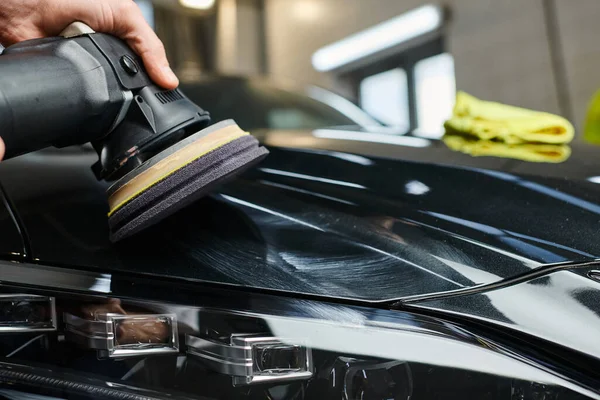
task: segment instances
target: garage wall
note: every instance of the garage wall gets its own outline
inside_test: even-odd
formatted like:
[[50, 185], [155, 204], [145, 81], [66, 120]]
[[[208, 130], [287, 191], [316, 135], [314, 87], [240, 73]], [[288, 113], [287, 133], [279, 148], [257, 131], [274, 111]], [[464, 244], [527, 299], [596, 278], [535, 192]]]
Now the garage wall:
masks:
[[512, 0], [508, 1], [480, 0], [455, 0], [450, 2], [452, 14], [448, 32], [449, 51], [454, 55], [457, 88], [481, 97], [507, 103], [555, 113], [560, 112], [551, 59], [550, 48], [548, 42], [542, 1], [532, 1]]
[[269, 74], [275, 77], [289, 78], [304, 83], [313, 83], [332, 88], [334, 81], [330, 76], [315, 71], [311, 63], [312, 54], [321, 47], [386, 20], [392, 16], [404, 12], [421, 4], [421, 0], [265, 0], [266, 24], [266, 40], [268, 67]]
[[[457, 88], [481, 97], [549, 112], [568, 114], [568, 110], [559, 106], [555, 73], [546, 22], [547, 10], [543, 0], [447, 0], [441, 3], [450, 7], [451, 13], [447, 34], [449, 51], [455, 56]], [[265, 0], [268, 73], [277, 78], [289, 78], [305, 83], [314, 83], [344, 93], [344, 88], [337, 83], [333, 76], [315, 71], [311, 64], [311, 56], [320, 47], [426, 3], [421, 0]], [[570, 2], [558, 0], [555, 5], [559, 28], [558, 33], [565, 46], [567, 85], [573, 108], [580, 110], [600, 84], [600, 47], [597, 43], [600, 32], [599, 17], [600, 5], [597, 0], [581, 0]], [[580, 125], [583, 116], [581, 110], [576, 116], [576, 124]]]
[[574, 2], [555, 0], [559, 25], [560, 36], [564, 50], [568, 93], [574, 110], [574, 115], [578, 125], [582, 126], [585, 119], [585, 113], [588, 103], [595, 92], [600, 89], [600, 2], [596, 0], [578, 0]]
[[217, 53], [216, 57], [219, 71], [231, 74], [256, 75], [263, 71], [262, 59], [263, 49], [263, 44], [261, 40], [261, 15], [262, 11], [257, 0], [221, 0], [218, 4], [216, 34]]
[[261, 0], [218, 0], [213, 7], [206, 10], [190, 10], [180, 6], [173, 0], [154, 0], [153, 19], [156, 32], [165, 45], [168, 57], [172, 67], [182, 81], [194, 81], [203, 74], [217, 71], [225, 74], [258, 75], [264, 73], [264, 49], [262, 29], [263, 12]]

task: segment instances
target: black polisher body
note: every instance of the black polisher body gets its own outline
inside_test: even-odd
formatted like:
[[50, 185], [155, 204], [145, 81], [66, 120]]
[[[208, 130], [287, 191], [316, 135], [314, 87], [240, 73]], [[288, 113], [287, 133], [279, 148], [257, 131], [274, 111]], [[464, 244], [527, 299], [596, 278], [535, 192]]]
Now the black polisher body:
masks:
[[[131, 235], [157, 222], [237, 175], [266, 156], [267, 152], [252, 136], [240, 130], [232, 120], [210, 127], [210, 114], [195, 104], [179, 90], [163, 90], [151, 81], [140, 58], [120, 39], [85, 28], [73, 36], [30, 40], [7, 48], [0, 57], [0, 131], [6, 146], [6, 159], [49, 147], [64, 147], [91, 142], [100, 159], [92, 168], [98, 179], [113, 183], [109, 192], [109, 224], [111, 240], [116, 241]], [[170, 159], [175, 152], [185, 155], [187, 162], [183, 164], [169, 162], [166, 168], [160, 169], [162, 159]]]

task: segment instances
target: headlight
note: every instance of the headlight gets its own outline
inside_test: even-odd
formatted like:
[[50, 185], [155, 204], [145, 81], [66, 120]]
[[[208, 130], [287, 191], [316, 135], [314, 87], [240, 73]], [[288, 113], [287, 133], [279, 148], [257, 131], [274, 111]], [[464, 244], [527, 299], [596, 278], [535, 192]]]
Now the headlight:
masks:
[[56, 330], [56, 311], [53, 297], [30, 295], [15, 294], [7, 295], [0, 294], [0, 332], [8, 333], [25, 332], [34, 332], [52, 331]]
[[103, 313], [95, 315], [93, 319], [89, 320], [69, 313], [64, 313], [64, 328], [67, 340], [86, 348], [98, 350], [99, 358], [109, 357], [113, 358], [136, 357], [144, 355], [155, 355], [177, 353], [179, 351], [176, 316], [172, 314], [137, 314], [131, 315], [112, 313]]
[[[115, 300], [97, 292], [92, 296], [80, 294], [40, 291], [29, 288], [26, 294], [4, 291], [1, 301], [14, 306], [24, 299], [39, 301], [34, 308], [44, 312], [3, 312], [1, 326], [15, 326], [14, 330], [0, 330], [0, 396], [10, 397], [9, 393], [29, 392], [62, 398], [153, 399], [157, 398], [262, 399], [282, 400], [291, 399], [504, 399], [508, 400], [600, 398], [600, 384], [585, 369], [595, 369], [597, 365], [581, 366], [578, 377], [561, 367], [562, 360], [538, 359], [458, 325], [432, 317], [411, 313], [238, 293], [233, 297], [219, 289], [203, 297], [198, 288], [193, 291], [202, 304], [191, 306], [150, 301], [129, 297]], [[22, 330], [31, 324], [52, 330]]]
[[233, 386], [270, 383], [285, 382], [311, 378], [313, 373], [312, 356], [311, 349], [301, 345], [297, 342], [259, 334], [250, 335], [242, 334], [233, 334], [223, 341], [216, 340], [190, 335], [186, 336], [187, 353], [217, 372], [232, 376], [232, 382]]

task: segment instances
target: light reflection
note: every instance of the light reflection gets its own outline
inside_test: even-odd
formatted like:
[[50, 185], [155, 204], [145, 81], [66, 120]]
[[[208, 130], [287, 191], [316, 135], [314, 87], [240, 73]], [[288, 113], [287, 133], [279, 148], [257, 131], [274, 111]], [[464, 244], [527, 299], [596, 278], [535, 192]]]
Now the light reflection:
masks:
[[372, 118], [360, 108], [350, 101], [343, 97], [322, 88], [314, 86], [309, 86], [306, 91], [309, 97], [327, 105], [341, 113], [363, 128], [376, 127], [381, 126], [381, 124]]
[[367, 166], [373, 165], [374, 163], [371, 159], [361, 156], [353, 154], [336, 152], [329, 152], [330, 156], [354, 163], [362, 165]]
[[[566, 261], [565, 257], [559, 255], [543, 248], [527, 242], [524, 240], [541, 241], [526, 235], [515, 235], [511, 232], [500, 229], [487, 225], [468, 220], [434, 212], [424, 212], [437, 218], [451, 222], [461, 226], [467, 227], [483, 233], [495, 236], [497, 240], [505, 244], [518, 251], [520, 250], [525, 254], [533, 254], [537, 257], [545, 262], [557, 262]], [[555, 243], [545, 241], [545, 243], [553, 247], [557, 247], [571, 251], [575, 251], [567, 247], [558, 245]]]
[[111, 291], [111, 286], [112, 276], [109, 274], [100, 274], [95, 280], [94, 284], [88, 290], [104, 293], [110, 293]]
[[541, 263], [530, 259], [494, 246], [489, 245], [483, 242], [472, 239], [456, 233], [441, 228], [437, 226], [432, 225], [421, 222], [406, 219], [406, 221], [414, 223], [418, 226], [423, 227], [446, 234], [455, 239], [463, 241], [474, 245], [480, 247], [491, 250], [496, 253], [504, 255], [513, 259], [521, 262], [523, 265], [533, 269], [533, 268], [537, 268], [543, 264]]
[[376, 164], [373, 160], [363, 156], [355, 154], [325, 150], [312, 149], [308, 150], [298, 149], [293, 149], [297, 152], [312, 154], [317, 154], [329, 157], [337, 158], [342, 160], [361, 165], [366, 166], [370, 166]]
[[279, 170], [272, 169], [268, 168], [259, 168], [259, 170], [263, 172], [268, 174], [284, 176], [289, 177], [306, 180], [325, 183], [341, 186], [350, 187], [360, 189], [366, 189], [366, 187], [358, 184], [349, 182], [330, 179], [308, 175]]
[[50, 281], [54, 287], [59, 288], [81, 290], [92, 290], [99, 293], [111, 293], [111, 282], [112, 276], [109, 274], [100, 274], [92, 272], [81, 272], [75, 273], [59, 268], [20, 263], [16, 262], [0, 260], [0, 275], [3, 280], [17, 282], [26, 282], [31, 285], [48, 285]]
[[454, 368], [543, 383], [554, 384], [581, 392], [582, 389], [562, 379], [492, 348], [480, 347], [471, 343], [462, 342], [444, 335], [417, 333], [398, 325], [393, 329], [376, 329], [367, 325], [359, 327], [351, 323], [347, 324], [340, 321], [333, 323], [326, 321], [314, 321], [269, 316], [264, 319], [276, 337], [302, 337], [305, 344], [314, 349], [321, 349], [338, 353], [387, 359]]
[[[593, 203], [546, 186], [530, 181], [525, 180], [513, 175], [502, 173], [498, 173], [494, 171], [482, 170], [477, 170], [484, 174], [493, 176], [504, 180], [511, 181], [520, 186], [527, 188], [531, 190], [565, 202], [572, 205], [586, 210], [596, 214], [600, 214], [600, 205]], [[588, 178], [589, 181], [592, 178]]]
[[407, 183], [406, 183], [405, 187], [406, 193], [413, 195], [423, 195], [427, 193], [431, 190], [427, 185], [422, 182], [414, 180]]
[[397, 127], [407, 131], [410, 129], [409, 118], [408, 79], [406, 70], [401, 68], [394, 69], [382, 72], [367, 77], [361, 81], [359, 89], [360, 97], [360, 104], [363, 109], [370, 114], [387, 125]]
[[579, 198], [539, 184], [532, 182], [523, 180], [518, 183], [519, 185], [540, 193], [545, 194], [549, 196], [575, 206], [586, 210], [591, 212], [595, 214], [600, 214], [600, 205], [592, 203]]
[[215, 0], [179, 0], [180, 4], [183, 6], [188, 8], [201, 10], [205, 10], [209, 9], [213, 7], [215, 3]]
[[407, 264], [428, 274], [435, 276], [440, 279], [450, 283], [459, 287], [460, 288], [466, 287], [460, 283], [449, 278], [436, 272], [425, 266], [419, 265], [397, 255], [370, 245], [360, 243], [356, 243], [356, 246], [364, 248], [389, 257], [397, 260], [405, 264]]
[[[599, 320], [597, 314], [577, 300], [572, 294], [588, 289], [596, 292], [600, 288], [600, 284], [568, 271], [558, 271], [549, 276], [524, 284], [508, 287], [498, 291], [494, 291], [484, 294], [490, 301], [492, 305], [514, 324], [518, 325], [523, 330], [531, 334], [548, 338], [557, 343], [563, 343], [587, 353], [592, 349], [596, 356], [600, 354], [600, 343], [598, 339]], [[533, 314], [530, 310], [537, 310]], [[544, 285], [542, 279], [547, 281]]]
[[418, 127], [413, 134], [423, 137], [438, 139], [442, 137], [444, 133], [444, 122], [452, 116], [452, 111], [456, 96], [456, 87], [454, 61], [452, 55], [448, 53], [444, 53], [424, 59], [416, 63], [414, 71], [416, 86], [416, 91]]
[[324, 229], [312, 224], [275, 211], [240, 199], [227, 195], [221, 194], [221, 197], [231, 202], [273, 215], [316, 230], [323, 232], [325, 232]]
[[463, 226], [488, 234], [497, 236], [504, 235], [503, 231], [497, 228], [491, 226], [468, 220], [461, 218], [451, 216], [435, 212], [424, 212], [424, 213], [435, 217], [441, 219], [451, 222], [455, 224]]
[[312, 58], [312, 63], [315, 69], [322, 72], [332, 70], [398, 45], [422, 35], [429, 33], [441, 28], [443, 20], [442, 11], [440, 7], [432, 5], [426, 5], [402, 14], [366, 30], [357, 33], [322, 48], [315, 52]]
[[518, 233], [510, 230], [506, 230], [505, 232], [512, 236], [535, 242], [554, 247], [574, 253], [587, 257], [592, 258], [597, 258], [593, 254], [570, 247], [554, 242], [545, 240], [535, 237]]
[[474, 268], [466, 264], [447, 259], [439, 256], [433, 255], [434, 258], [443, 263], [457, 272], [463, 276], [476, 284], [485, 284], [491, 282], [498, 282], [502, 280], [502, 277], [484, 270], [478, 268]]
[[421, 138], [386, 134], [382, 134], [366, 132], [362, 132], [343, 130], [323, 129], [313, 130], [313, 136], [323, 139], [344, 140], [387, 144], [401, 146], [420, 148], [424, 148], [431, 145], [431, 141], [426, 139]]
[[334, 197], [321, 194], [286, 185], [271, 182], [264, 180], [260, 180], [259, 182], [266, 185], [283, 189], [292, 191], [317, 197], [345, 204], [355, 206], [356, 204], [345, 200]]
[[[510, 286], [480, 294], [490, 301], [491, 305], [510, 322], [495, 321], [496, 324], [512, 327], [517, 326], [521, 330], [534, 336], [544, 338], [589, 354], [591, 348], [596, 355], [600, 354], [600, 344], [596, 338], [599, 326], [597, 314], [580, 302], [574, 294], [587, 291], [598, 291], [600, 284], [568, 271], [560, 271], [522, 284]], [[477, 283], [502, 280], [500, 276], [439, 257], [435, 258]], [[467, 306], [454, 311], [463, 316], [470, 313], [487, 319], [486, 312]], [[448, 311], [446, 306], [436, 302], [433, 307]], [[425, 307], [432, 307], [425, 303]]]

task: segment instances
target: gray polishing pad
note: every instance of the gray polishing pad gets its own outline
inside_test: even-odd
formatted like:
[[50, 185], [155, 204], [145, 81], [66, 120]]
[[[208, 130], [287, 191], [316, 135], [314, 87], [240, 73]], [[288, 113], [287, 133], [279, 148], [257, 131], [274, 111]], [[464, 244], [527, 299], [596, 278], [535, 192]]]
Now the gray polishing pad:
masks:
[[136, 233], [156, 223], [207, 194], [216, 188], [260, 161], [269, 154], [265, 148], [259, 147], [258, 142], [253, 136], [248, 135], [239, 138], [201, 157], [175, 172], [163, 180], [158, 182], [134, 198], [109, 217], [110, 241], [116, 242]]

